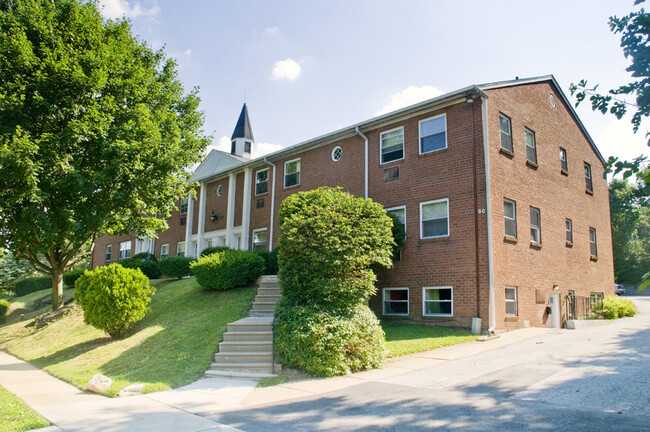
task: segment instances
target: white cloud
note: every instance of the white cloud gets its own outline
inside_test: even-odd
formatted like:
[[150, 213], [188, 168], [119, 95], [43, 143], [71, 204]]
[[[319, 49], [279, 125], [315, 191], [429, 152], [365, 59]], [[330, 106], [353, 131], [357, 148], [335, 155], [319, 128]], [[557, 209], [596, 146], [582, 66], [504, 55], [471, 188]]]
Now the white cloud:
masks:
[[279, 80], [294, 81], [300, 76], [301, 72], [301, 67], [296, 61], [291, 58], [286, 58], [288, 59], [276, 61], [274, 64], [271, 78], [274, 80]]
[[[279, 150], [285, 147], [281, 145], [262, 142], [253, 143], [252, 154], [252, 158], [257, 158]], [[231, 149], [231, 139], [227, 136], [222, 136], [215, 142], [206, 148], [205, 156], [212, 150], [218, 150], [230, 153]]]
[[390, 96], [387, 104], [374, 114], [376, 115], [380, 115], [423, 101], [444, 94], [444, 92], [432, 86], [425, 86], [420, 87], [412, 86]]
[[159, 14], [160, 12], [157, 2], [150, 8], [143, 7], [138, 1], [132, 7], [127, 0], [100, 0], [100, 11], [105, 18], [114, 19], [120, 18], [124, 16], [134, 19], [143, 16], [154, 16]]
[[275, 35], [280, 33], [280, 31], [279, 27], [269, 27], [264, 30], [264, 34], [267, 35]]
[[192, 50], [189, 48], [185, 50], [184, 53], [185, 56], [190, 56], [192, 54]]

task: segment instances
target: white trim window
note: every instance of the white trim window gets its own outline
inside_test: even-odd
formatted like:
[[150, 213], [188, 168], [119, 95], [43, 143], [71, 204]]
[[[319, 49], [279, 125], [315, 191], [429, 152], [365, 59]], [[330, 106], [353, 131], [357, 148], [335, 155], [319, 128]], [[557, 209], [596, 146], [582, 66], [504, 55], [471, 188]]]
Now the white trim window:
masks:
[[447, 148], [447, 135], [446, 114], [442, 114], [437, 116], [422, 120], [419, 123], [419, 130], [420, 154], [429, 153]]
[[338, 146], [334, 147], [331, 153], [331, 158], [333, 162], [337, 162], [341, 159], [342, 155], [342, 148], [341, 146]]
[[185, 256], [185, 242], [183, 241], [179, 242], [177, 244], [176, 256]]
[[566, 242], [573, 243], [573, 239], [572, 220], [566, 217], [565, 222], [566, 238]]
[[105, 260], [106, 262], [110, 262], [111, 260], [112, 249], [112, 245], [107, 245], [106, 247]]
[[395, 215], [400, 222], [402, 223], [404, 231], [405, 237], [406, 235], [406, 206], [402, 205], [403, 206], [399, 206], [385, 209], [387, 213], [389, 213]]
[[284, 188], [300, 185], [300, 177], [301, 163], [300, 158], [296, 159], [285, 162], [284, 167]]
[[423, 287], [423, 316], [442, 316], [449, 317], [453, 316], [453, 288], [449, 286], [447, 287]]
[[592, 227], [589, 227], [589, 235], [590, 249], [590, 253], [592, 257], [597, 257], [597, 244], [596, 229]]
[[181, 198], [180, 203], [179, 212], [182, 216], [182, 214], [186, 214], [188, 211], [188, 198]]
[[530, 230], [531, 236], [530, 240], [532, 243], [541, 244], [541, 215], [539, 209], [531, 206], [530, 209]]
[[120, 247], [118, 259], [122, 259], [129, 258], [131, 255], [132, 243], [129, 239], [129, 241], [125, 241], [120, 243]]
[[508, 316], [518, 316], [517, 307], [517, 287], [511, 286], [505, 286], [505, 314]]
[[259, 251], [266, 251], [268, 243], [267, 242], [267, 228], [253, 230], [252, 237], [252, 249]]
[[564, 148], [560, 148], [560, 154], [559, 152], [561, 164], [561, 168], [564, 172], [568, 172], [568, 168], [567, 155], [566, 151]]
[[449, 199], [443, 199], [425, 202], [420, 203], [420, 218], [421, 238], [424, 239], [430, 238], [445, 237], [449, 236]]
[[593, 186], [591, 172], [591, 167], [589, 163], [585, 162], [584, 163], [584, 170], [585, 174], [586, 190], [589, 192], [593, 192]]
[[511, 132], [511, 122], [510, 118], [502, 114], [499, 115], [500, 133], [500, 140], [501, 148], [510, 152], [513, 152], [513, 148]]
[[268, 190], [269, 168], [265, 168], [256, 172], [255, 187], [255, 195], [267, 194]]
[[168, 256], [169, 256], [169, 244], [162, 244], [160, 250], [160, 259], [162, 259]]
[[383, 132], [380, 135], [380, 158], [381, 164], [404, 159], [404, 127], [399, 127], [394, 129]]
[[382, 292], [383, 296], [383, 315], [405, 316], [409, 316], [409, 288], [383, 288]]
[[533, 164], [537, 164], [536, 143], [535, 137], [535, 133], [529, 129], [525, 128], [525, 138], [526, 148], [527, 160]]
[[516, 210], [516, 202], [508, 199], [504, 199], [504, 223], [505, 235], [510, 237], [517, 238]]

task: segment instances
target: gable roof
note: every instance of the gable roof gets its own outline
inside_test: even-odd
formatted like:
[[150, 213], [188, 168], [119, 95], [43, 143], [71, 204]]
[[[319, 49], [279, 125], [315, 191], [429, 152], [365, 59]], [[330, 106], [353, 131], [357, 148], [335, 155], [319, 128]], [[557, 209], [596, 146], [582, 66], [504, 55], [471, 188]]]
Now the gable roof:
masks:
[[232, 135], [231, 140], [233, 140], [236, 138], [244, 138], [251, 141], [255, 141], [254, 140], [246, 103], [244, 104], [235, 128]]
[[196, 169], [189, 181], [191, 182], [203, 180], [211, 177], [216, 173], [223, 172], [241, 165], [250, 160], [218, 150], [212, 150], [208, 155]]

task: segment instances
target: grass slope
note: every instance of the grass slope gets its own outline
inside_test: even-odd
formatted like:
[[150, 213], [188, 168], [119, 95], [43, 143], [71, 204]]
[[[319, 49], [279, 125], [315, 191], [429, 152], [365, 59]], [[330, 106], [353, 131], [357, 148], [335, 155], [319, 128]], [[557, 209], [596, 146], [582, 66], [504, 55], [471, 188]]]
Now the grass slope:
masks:
[[228, 324], [246, 315], [255, 293], [254, 289], [248, 288], [222, 292], [209, 292], [202, 289], [193, 278], [177, 281], [161, 280], [152, 282], [158, 288], [150, 304], [151, 311], [145, 318], [130, 329], [122, 340], [113, 341], [101, 331], [83, 323], [83, 312], [79, 309], [39, 330], [27, 326], [24, 322], [0, 327], [0, 348], [27, 361], [40, 368], [83, 389], [94, 374], [101, 373], [112, 379], [113, 383], [107, 394], [113, 396], [128, 384], [145, 383], [145, 392], [165, 390], [191, 383], [200, 377], [208, 367]]
[[49, 422], [34, 411], [20, 399], [5, 389], [4, 387], [0, 386], [0, 432], [18, 432], [31, 430], [49, 426]]
[[[32, 307], [35, 302], [45, 297], [51, 296], [51, 289], [47, 289], [34, 292], [21, 297], [10, 298], [10, 306], [7, 312], [7, 322], [15, 322], [19, 320], [19, 312], [24, 315], [23, 319], [31, 319], [52, 309], [50, 305], [45, 305], [35, 310]], [[65, 302], [73, 298], [74, 290], [64, 286], [63, 297], [63, 301]]]
[[387, 358], [395, 357], [420, 352], [471, 341], [476, 339], [479, 335], [473, 335], [469, 332], [462, 329], [430, 326], [389, 321], [386, 321], [381, 324], [386, 334]]

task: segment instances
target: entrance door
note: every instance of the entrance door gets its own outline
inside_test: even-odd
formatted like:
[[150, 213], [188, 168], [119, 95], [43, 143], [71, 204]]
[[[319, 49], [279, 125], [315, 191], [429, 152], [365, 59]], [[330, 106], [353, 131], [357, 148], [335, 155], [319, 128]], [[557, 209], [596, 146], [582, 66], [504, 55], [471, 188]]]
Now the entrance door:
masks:
[[549, 304], [551, 309], [550, 320], [550, 328], [561, 328], [561, 314], [560, 293], [555, 291], [550, 294]]

